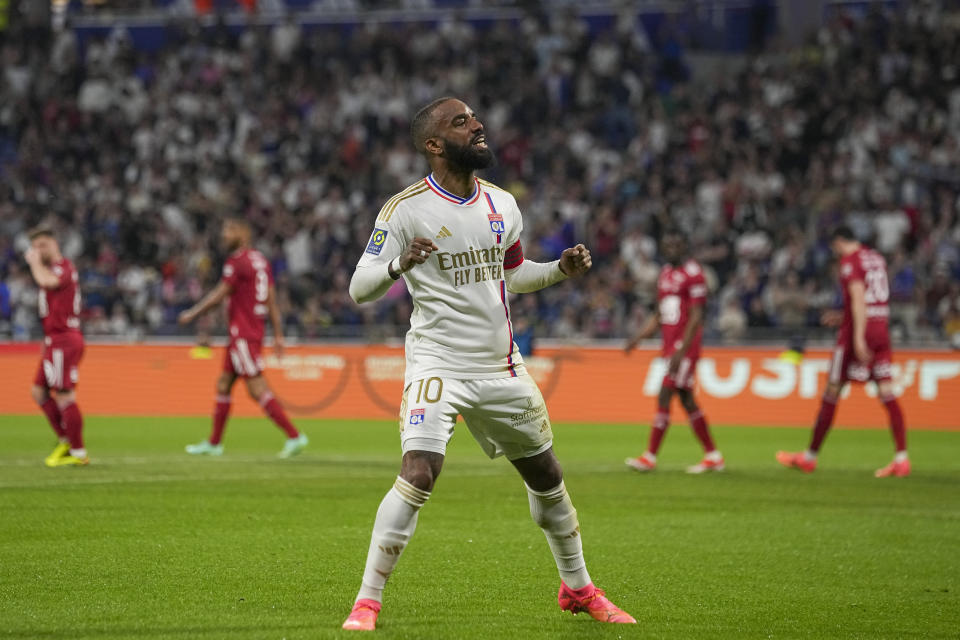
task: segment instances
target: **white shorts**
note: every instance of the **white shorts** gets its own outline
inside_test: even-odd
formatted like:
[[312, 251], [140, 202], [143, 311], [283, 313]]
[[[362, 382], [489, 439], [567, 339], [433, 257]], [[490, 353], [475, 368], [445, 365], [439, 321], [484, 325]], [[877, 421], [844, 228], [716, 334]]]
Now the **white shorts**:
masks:
[[400, 429], [403, 454], [409, 451], [425, 451], [445, 454], [447, 444], [452, 436], [458, 415], [462, 415], [469, 429], [486, 454], [491, 458], [503, 455], [512, 460], [530, 457], [546, 451], [552, 446], [552, 428], [542, 395], [534, 380], [528, 374], [515, 377], [480, 380], [462, 380], [434, 377], [414, 381], [405, 389], [400, 412]]

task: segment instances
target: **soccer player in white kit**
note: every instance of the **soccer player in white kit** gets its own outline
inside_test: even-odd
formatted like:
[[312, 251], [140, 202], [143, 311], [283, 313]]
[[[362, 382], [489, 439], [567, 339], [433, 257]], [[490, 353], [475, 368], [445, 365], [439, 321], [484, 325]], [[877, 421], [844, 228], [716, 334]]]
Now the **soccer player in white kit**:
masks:
[[469, 106], [454, 98], [439, 98], [419, 111], [411, 124], [413, 142], [430, 164], [431, 174], [386, 201], [350, 284], [350, 294], [358, 304], [378, 299], [402, 276], [413, 298], [412, 324], [405, 341], [406, 370], [400, 422], [403, 455], [400, 474], [378, 508], [361, 587], [344, 629], [373, 630], [381, 607], [383, 588], [416, 526], [419, 509], [426, 503], [440, 472], [458, 414], [490, 458], [505, 454], [526, 482], [532, 518], [544, 531], [562, 579], [558, 599], [561, 608], [576, 613], [583, 611], [602, 622], [635, 623], [635, 619], [612, 604], [592, 582], [586, 570], [576, 512], [564, 486], [562, 470], [552, 448], [551, 424], [541, 393], [527, 372], [513, 337], [507, 292], [532, 292], [586, 272], [592, 265], [589, 251], [582, 245], [564, 250], [559, 260], [543, 264], [524, 259], [520, 238], [523, 220], [512, 194], [474, 176], [474, 171], [491, 166], [495, 159], [486, 142], [483, 126]]

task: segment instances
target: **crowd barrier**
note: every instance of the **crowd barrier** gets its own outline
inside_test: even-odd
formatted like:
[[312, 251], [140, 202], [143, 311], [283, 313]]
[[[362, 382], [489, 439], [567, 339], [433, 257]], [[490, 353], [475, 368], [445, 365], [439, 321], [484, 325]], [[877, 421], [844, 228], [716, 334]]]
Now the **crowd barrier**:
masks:
[[[214, 403], [214, 383], [222, 365], [223, 347], [205, 348], [182, 345], [88, 345], [80, 368], [78, 398], [87, 415], [207, 415]], [[293, 416], [339, 418], [389, 418], [398, 415], [405, 362], [401, 348], [385, 346], [318, 345], [290, 347], [280, 361], [266, 349], [266, 374], [277, 395]], [[708, 348], [698, 366], [698, 392], [704, 409], [714, 424], [770, 426], [798, 426], [812, 423], [825, 382], [830, 355], [827, 350], [811, 350], [798, 363], [780, 357], [779, 351], [760, 348]], [[639, 350], [627, 355], [618, 349], [569, 347], [542, 349], [527, 359], [528, 369], [541, 386], [554, 422], [648, 423], [666, 363], [652, 350]], [[960, 352], [903, 350], [895, 353], [895, 382], [910, 428], [960, 430]], [[0, 344], [0, 414], [21, 414], [37, 412], [28, 392], [39, 362], [40, 344]], [[839, 425], [865, 428], [886, 426], [886, 417], [871, 385], [850, 385], [836, 417]], [[234, 415], [261, 415], [240, 384], [234, 393]]]

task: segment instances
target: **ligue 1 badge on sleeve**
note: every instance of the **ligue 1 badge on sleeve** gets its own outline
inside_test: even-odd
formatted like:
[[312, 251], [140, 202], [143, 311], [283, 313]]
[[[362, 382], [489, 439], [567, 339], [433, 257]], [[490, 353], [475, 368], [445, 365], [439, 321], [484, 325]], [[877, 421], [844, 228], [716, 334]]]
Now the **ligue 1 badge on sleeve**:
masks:
[[493, 233], [502, 234], [505, 232], [505, 227], [503, 218], [501, 214], [494, 212], [487, 214], [487, 216]]
[[423, 423], [425, 418], [425, 409], [420, 408], [418, 409], [412, 409], [410, 412], [409, 423], [412, 425], [418, 425]]
[[383, 229], [375, 228], [372, 234], [366, 249], [365, 252], [374, 255], [379, 255], [384, 245], [389, 232]]

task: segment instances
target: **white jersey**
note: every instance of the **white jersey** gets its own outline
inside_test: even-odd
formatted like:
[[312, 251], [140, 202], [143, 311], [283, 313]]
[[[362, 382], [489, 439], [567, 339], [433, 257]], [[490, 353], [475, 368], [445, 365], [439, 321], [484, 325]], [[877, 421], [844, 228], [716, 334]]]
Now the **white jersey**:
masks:
[[415, 237], [431, 238], [438, 247], [424, 264], [415, 266], [402, 275], [413, 298], [413, 310], [405, 344], [406, 362], [405, 385], [422, 378], [434, 376], [461, 379], [490, 379], [522, 375], [527, 373], [514, 340], [504, 270], [505, 255], [509, 266], [516, 251], [508, 252], [519, 240], [522, 229], [521, 214], [513, 195], [488, 182], [475, 178], [475, 192], [468, 198], [461, 198], [443, 189], [429, 176], [389, 199], [381, 210], [366, 249], [357, 267], [381, 265], [385, 270], [389, 262], [401, 254]]

